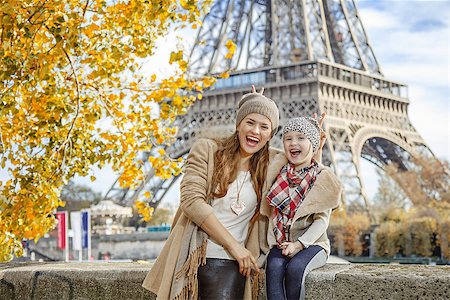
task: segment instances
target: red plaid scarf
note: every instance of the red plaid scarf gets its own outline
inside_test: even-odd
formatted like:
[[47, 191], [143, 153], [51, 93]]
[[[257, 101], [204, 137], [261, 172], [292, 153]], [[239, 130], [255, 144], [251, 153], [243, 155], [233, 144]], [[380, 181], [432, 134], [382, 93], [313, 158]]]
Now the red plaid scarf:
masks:
[[295, 170], [295, 166], [289, 163], [282, 168], [275, 182], [272, 186], [266, 198], [270, 206], [274, 207], [272, 217], [274, 224], [274, 233], [279, 248], [283, 242], [287, 241], [292, 220], [298, 207], [305, 197], [314, 183], [318, 172], [318, 165], [316, 161], [312, 159], [312, 164], [309, 166], [298, 171]]

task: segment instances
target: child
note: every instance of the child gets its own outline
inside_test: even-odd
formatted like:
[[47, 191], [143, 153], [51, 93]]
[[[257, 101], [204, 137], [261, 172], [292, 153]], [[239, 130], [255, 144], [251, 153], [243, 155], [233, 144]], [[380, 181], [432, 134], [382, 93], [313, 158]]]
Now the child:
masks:
[[315, 119], [307, 117], [289, 119], [283, 131], [283, 146], [288, 163], [283, 166], [266, 198], [272, 210], [273, 235], [269, 232], [269, 245], [277, 245], [270, 250], [267, 260], [266, 279], [267, 299], [304, 299], [305, 295], [304, 280], [309, 271], [325, 265], [330, 252], [330, 245], [326, 231], [328, 226], [331, 210], [338, 206], [341, 192], [341, 186], [338, 179], [331, 171], [312, 158], [319, 149], [320, 145], [320, 127]]

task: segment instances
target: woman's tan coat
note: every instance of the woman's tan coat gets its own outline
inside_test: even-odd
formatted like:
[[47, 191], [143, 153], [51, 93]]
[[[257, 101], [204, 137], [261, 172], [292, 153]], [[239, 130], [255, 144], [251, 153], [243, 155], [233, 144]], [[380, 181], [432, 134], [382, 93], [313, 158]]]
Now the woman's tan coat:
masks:
[[[199, 228], [204, 221], [213, 211], [212, 207], [208, 204], [210, 200], [207, 197], [209, 186], [211, 181], [214, 164], [214, 154], [217, 149], [217, 145], [212, 139], [199, 139], [192, 147], [187, 160], [186, 171], [180, 187], [181, 191], [180, 209], [177, 212], [170, 235], [155, 263], [143, 282], [143, 287], [157, 294], [157, 299], [169, 299], [171, 294], [171, 290], [177, 262], [188, 225], [192, 220]], [[268, 219], [264, 216], [260, 216], [258, 220], [250, 229], [245, 246], [257, 260], [261, 266], [264, 262], [268, 249], [266, 238], [268, 226]], [[276, 177], [281, 167], [272, 173], [273, 166], [269, 166], [269, 172], [271, 175], [267, 177], [266, 183], [263, 188], [263, 204], [265, 201], [265, 197], [272, 183]], [[244, 299], [252, 299], [252, 285], [249, 276], [246, 281], [245, 294]], [[284, 155], [281, 151], [272, 149], [270, 151], [270, 161], [279, 161]], [[190, 295], [185, 292], [171, 298], [182, 299], [189, 299]], [[197, 284], [195, 275], [195, 281], [190, 284]], [[199, 257], [205, 253], [200, 254], [196, 253]]]

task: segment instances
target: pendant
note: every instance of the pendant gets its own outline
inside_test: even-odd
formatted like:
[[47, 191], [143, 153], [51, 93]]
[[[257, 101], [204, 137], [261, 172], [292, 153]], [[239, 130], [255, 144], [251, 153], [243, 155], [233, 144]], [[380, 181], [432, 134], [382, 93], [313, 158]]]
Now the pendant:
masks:
[[237, 201], [233, 201], [230, 206], [231, 209], [235, 214], [239, 216], [245, 209], [246, 207], [244, 203], [238, 203]]

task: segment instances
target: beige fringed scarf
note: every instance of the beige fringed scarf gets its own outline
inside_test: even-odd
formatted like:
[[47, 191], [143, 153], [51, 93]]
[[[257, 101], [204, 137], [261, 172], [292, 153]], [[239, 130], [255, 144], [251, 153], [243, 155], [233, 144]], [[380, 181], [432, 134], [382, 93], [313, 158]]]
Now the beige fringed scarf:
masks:
[[198, 283], [197, 279], [198, 267], [206, 264], [206, 248], [208, 235], [195, 224], [191, 221], [188, 221], [185, 229], [181, 246], [175, 269], [175, 275], [173, 278], [170, 299], [181, 300], [194, 299], [198, 299]]

